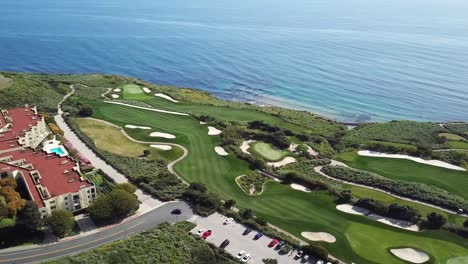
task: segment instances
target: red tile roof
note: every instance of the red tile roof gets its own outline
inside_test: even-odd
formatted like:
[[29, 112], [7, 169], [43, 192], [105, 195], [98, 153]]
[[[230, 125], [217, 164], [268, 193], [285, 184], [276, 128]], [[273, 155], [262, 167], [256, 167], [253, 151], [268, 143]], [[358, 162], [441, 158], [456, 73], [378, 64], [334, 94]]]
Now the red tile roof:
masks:
[[13, 125], [10, 132], [10, 137], [15, 137], [19, 135], [23, 135], [25, 129], [26, 131], [30, 130], [31, 126], [35, 126], [42, 119], [39, 115], [34, 112], [32, 107], [25, 107], [21, 108], [17, 108], [8, 110], [8, 115], [12, 120]]

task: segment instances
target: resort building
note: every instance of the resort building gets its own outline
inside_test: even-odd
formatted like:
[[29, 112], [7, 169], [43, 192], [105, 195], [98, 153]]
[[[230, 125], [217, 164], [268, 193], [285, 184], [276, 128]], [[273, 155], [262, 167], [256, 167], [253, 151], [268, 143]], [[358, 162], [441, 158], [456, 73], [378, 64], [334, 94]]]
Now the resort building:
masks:
[[65, 149], [61, 146], [51, 149], [35, 151], [37, 147], [51, 134], [43, 117], [39, 116], [35, 107], [24, 106], [26, 107], [7, 110], [1, 110], [0, 119], [0, 178], [7, 177], [13, 177], [24, 184], [30, 197], [38, 206], [43, 217], [50, 215], [55, 210], [65, 210], [76, 211], [87, 207], [96, 197], [96, 189], [93, 183], [82, 177], [79, 164], [69, 157]]

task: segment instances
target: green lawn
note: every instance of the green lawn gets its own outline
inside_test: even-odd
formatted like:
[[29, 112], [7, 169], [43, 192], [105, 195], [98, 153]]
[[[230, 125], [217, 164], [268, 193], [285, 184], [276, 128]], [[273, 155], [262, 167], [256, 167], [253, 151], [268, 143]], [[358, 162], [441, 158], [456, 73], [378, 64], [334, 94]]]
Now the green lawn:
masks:
[[465, 138], [460, 136], [456, 134], [450, 133], [442, 133], [438, 134], [440, 137], [444, 137], [448, 139], [448, 140], [457, 141], [461, 140], [466, 141], [466, 139]]
[[363, 170], [373, 172], [382, 176], [398, 180], [423, 183], [435, 186], [450, 192], [468, 200], [468, 172], [464, 171], [459, 171], [423, 164], [408, 160], [400, 159], [387, 158], [369, 157], [361, 156], [354, 152], [349, 152], [340, 154], [337, 159], [352, 167]]
[[447, 144], [450, 148], [459, 149], [468, 149], [468, 142], [456, 141], [448, 141]]
[[264, 158], [269, 161], [278, 161], [282, 159], [289, 154], [292, 154], [287, 150], [281, 150], [277, 149], [271, 144], [263, 142], [256, 142], [252, 144], [251, 145], [251, 150], [256, 154]]
[[384, 225], [363, 217], [351, 215], [337, 211], [333, 202], [334, 198], [324, 191], [306, 193], [295, 191], [288, 186], [273, 182], [266, 182], [264, 193], [257, 197], [251, 197], [247, 195], [239, 188], [235, 182], [236, 177], [250, 172], [246, 163], [237, 159], [233, 155], [225, 156], [219, 156], [212, 150], [219, 142], [219, 136], [207, 136], [208, 128], [202, 125], [194, 117], [172, 115], [98, 102], [87, 101], [95, 110], [94, 117], [104, 119], [121, 126], [129, 123], [148, 126], [154, 129], [145, 131], [133, 130], [125, 130], [132, 136], [140, 140], [156, 140], [148, 136], [151, 131], [167, 132], [176, 135], [177, 139], [157, 139], [163, 141], [181, 143], [189, 149], [189, 156], [175, 166], [175, 170], [183, 177], [190, 182], [197, 181], [205, 183], [211, 191], [220, 195], [225, 199], [235, 199], [239, 208], [252, 208], [258, 216], [265, 218], [270, 222], [298, 236], [304, 231], [324, 231], [333, 234], [337, 239], [337, 243], [324, 245], [335, 255], [349, 262], [364, 263], [404, 263], [388, 253], [388, 248], [411, 246], [416, 247], [428, 252], [435, 257], [438, 263], [444, 263], [450, 258], [461, 256], [468, 256], [466, 249], [468, 241], [445, 231], [413, 233]]
[[123, 86], [123, 89], [124, 95], [127, 94], [139, 94], [143, 93], [143, 92], [142, 88], [138, 85], [132, 84], [127, 84]]

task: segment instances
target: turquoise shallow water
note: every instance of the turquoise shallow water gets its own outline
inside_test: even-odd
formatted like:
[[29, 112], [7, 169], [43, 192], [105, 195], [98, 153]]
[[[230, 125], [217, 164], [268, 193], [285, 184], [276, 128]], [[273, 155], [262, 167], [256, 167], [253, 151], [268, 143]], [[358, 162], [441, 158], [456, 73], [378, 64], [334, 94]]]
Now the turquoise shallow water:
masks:
[[390, 1], [360, 0], [293, 0], [289, 1], [267, 0], [203, 0], [193, 1], [171, 0], [95, 0], [69, 1], [1, 0], [0, 5], [0, 70], [71, 73], [93, 72], [122, 74], [140, 77], [151, 82], [204, 89], [226, 99], [278, 105], [307, 110], [346, 121], [380, 121], [396, 119], [428, 120], [433, 121], [468, 120], [468, 0], [394, 0]]

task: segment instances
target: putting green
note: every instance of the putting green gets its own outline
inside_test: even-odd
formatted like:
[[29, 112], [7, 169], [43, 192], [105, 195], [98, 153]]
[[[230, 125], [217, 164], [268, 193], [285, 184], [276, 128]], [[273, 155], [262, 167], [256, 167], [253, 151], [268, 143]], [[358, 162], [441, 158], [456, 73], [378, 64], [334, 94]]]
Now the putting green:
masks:
[[284, 157], [291, 153], [287, 150], [279, 150], [274, 148], [271, 144], [263, 142], [257, 142], [252, 144], [252, 149], [254, 153], [259, 155], [269, 161], [276, 161], [280, 160]]
[[[218, 194], [225, 199], [235, 199], [239, 208], [251, 208], [259, 216], [299, 237], [301, 233], [307, 230], [318, 230], [329, 233], [336, 237], [336, 243], [323, 245], [334, 255], [348, 262], [363, 263], [406, 263], [387, 253], [389, 248], [410, 247], [418, 248], [432, 255], [438, 263], [445, 263], [448, 259], [468, 255], [463, 252], [468, 245], [468, 241], [446, 231], [425, 231], [414, 234], [408, 231], [398, 229], [361, 217], [340, 212], [335, 208], [334, 197], [325, 191], [319, 191], [308, 193], [294, 191], [289, 186], [280, 184], [276, 182], [266, 182], [263, 194], [256, 197], [247, 196], [238, 186], [235, 181], [236, 176], [251, 173], [247, 164], [231, 155], [227, 156], [219, 156], [212, 149], [219, 144], [219, 137], [207, 135], [205, 126], [199, 124], [198, 120], [190, 116], [178, 116], [94, 101], [85, 101], [95, 109], [94, 117], [109, 121], [120, 126], [127, 124], [143, 124], [150, 127], [156, 131], [162, 131], [176, 135], [176, 139], [158, 139], [158, 141], [175, 142], [186, 146], [189, 151], [188, 157], [175, 165], [175, 170], [189, 182], [197, 181], [206, 184], [210, 191]], [[138, 140], [155, 141], [149, 135], [149, 131], [126, 129], [127, 133]]]
[[123, 86], [124, 92], [130, 94], [138, 94], [143, 93], [143, 92], [142, 88], [138, 85], [131, 84], [127, 84]]

